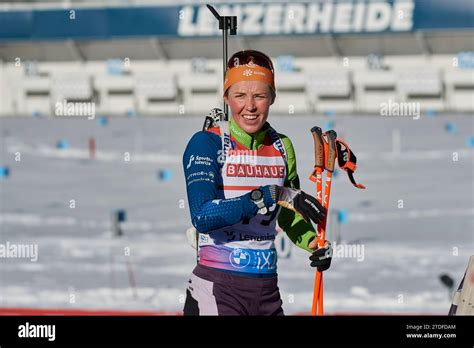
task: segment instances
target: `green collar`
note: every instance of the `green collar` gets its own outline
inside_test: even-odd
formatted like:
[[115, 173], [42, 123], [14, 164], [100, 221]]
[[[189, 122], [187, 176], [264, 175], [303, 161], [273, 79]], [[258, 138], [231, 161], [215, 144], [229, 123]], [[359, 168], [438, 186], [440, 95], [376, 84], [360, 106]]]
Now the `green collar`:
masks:
[[266, 121], [262, 128], [262, 129], [255, 134], [249, 134], [242, 130], [235, 121], [232, 117], [229, 123], [229, 127], [231, 135], [241, 144], [245, 147], [251, 150], [256, 150], [262, 145], [268, 130], [270, 128], [270, 124]]

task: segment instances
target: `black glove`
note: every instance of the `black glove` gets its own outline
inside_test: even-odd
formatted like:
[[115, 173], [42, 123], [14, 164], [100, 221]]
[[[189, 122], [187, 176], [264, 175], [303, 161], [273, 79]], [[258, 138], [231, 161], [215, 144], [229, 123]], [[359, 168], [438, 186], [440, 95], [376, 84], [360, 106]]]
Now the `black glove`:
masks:
[[317, 267], [318, 272], [322, 272], [328, 269], [330, 266], [332, 258], [333, 250], [330, 242], [326, 240], [326, 244], [323, 248], [319, 248], [312, 253], [312, 255], [308, 258], [311, 260], [311, 264], [309, 264], [313, 267]]
[[317, 199], [311, 196], [300, 190], [277, 186], [277, 204], [278, 204], [297, 213], [302, 216], [305, 221], [308, 222], [311, 220], [315, 223], [318, 224], [323, 220], [326, 214], [326, 209], [321, 205]]

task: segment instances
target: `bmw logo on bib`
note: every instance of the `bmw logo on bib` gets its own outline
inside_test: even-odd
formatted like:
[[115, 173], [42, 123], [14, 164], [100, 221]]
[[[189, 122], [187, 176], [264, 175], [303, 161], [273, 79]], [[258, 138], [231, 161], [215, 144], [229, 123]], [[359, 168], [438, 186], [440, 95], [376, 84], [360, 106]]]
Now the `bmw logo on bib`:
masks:
[[231, 265], [236, 268], [243, 268], [249, 265], [250, 261], [250, 255], [247, 251], [237, 248], [230, 253], [229, 257]]

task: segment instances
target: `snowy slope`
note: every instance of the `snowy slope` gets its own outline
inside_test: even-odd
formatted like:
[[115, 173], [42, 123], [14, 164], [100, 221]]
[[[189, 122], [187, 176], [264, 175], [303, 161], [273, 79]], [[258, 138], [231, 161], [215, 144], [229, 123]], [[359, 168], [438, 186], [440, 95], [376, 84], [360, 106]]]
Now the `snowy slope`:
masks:
[[[0, 119], [1, 142], [0, 165], [10, 166], [10, 178], [0, 180], [0, 243], [38, 244], [38, 262], [15, 258], [0, 258], [0, 307], [127, 309], [176, 312], [182, 309], [186, 282], [195, 262], [194, 250], [186, 243], [185, 229], [190, 226], [181, 161], [182, 153], [190, 136], [202, 126], [202, 118], [113, 118], [105, 128], [87, 119]], [[348, 222], [340, 227], [344, 244], [364, 246], [363, 257], [335, 257], [330, 271], [325, 274], [325, 306], [328, 313], [427, 313], [446, 314], [450, 304], [448, 293], [437, 278], [442, 273], [449, 273], [459, 283], [474, 246], [474, 150], [465, 146], [465, 139], [474, 134], [473, 117], [423, 117], [419, 119], [358, 117], [332, 117], [339, 135], [347, 141], [358, 156], [359, 166], [355, 179], [367, 186], [365, 191], [354, 189], [342, 172], [335, 179], [332, 187], [331, 208], [342, 208], [348, 211]], [[280, 289], [287, 314], [310, 311], [314, 270], [309, 267], [306, 253], [294, 247], [290, 258], [279, 260]], [[307, 179], [313, 164], [313, 146], [309, 129], [316, 124], [323, 126], [329, 118], [269, 116], [271, 124], [294, 141], [303, 189], [314, 194], [313, 184]], [[123, 238], [113, 238], [110, 229], [110, 214], [115, 209], [126, 209], [127, 215]], [[96, 160], [88, 160], [87, 141], [92, 136], [97, 139]], [[400, 131], [401, 149], [393, 148], [392, 132], [395, 128]], [[458, 134], [447, 133], [444, 128], [447, 121], [457, 122]], [[158, 181], [158, 171], [172, 170], [171, 181]], [[54, 146], [59, 139], [68, 139], [71, 149], [59, 150]], [[124, 161], [124, 152], [129, 152], [131, 161]], [[22, 161], [14, 161], [19, 151]], [[75, 200], [75, 208], [70, 208], [70, 200]], [[459, 159], [453, 162], [454, 151]]]

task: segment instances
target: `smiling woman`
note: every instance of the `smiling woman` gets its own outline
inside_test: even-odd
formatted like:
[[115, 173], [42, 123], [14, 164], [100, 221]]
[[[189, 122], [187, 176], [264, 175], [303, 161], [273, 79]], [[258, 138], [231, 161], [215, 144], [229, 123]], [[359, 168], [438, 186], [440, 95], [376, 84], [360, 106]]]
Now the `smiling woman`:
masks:
[[234, 121], [247, 133], [253, 134], [260, 130], [268, 118], [269, 108], [273, 103], [275, 99], [274, 70], [273, 65], [269, 57], [262, 53], [254, 50], [236, 52], [229, 60], [227, 66], [227, 70], [224, 83], [224, 100], [230, 107]]
[[227, 94], [224, 98], [226, 102], [229, 106], [232, 113], [233, 118], [239, 127], [249, 134], [254, 134], [260, 130], [267, 120], [270, 106], [272, 104], [273, 100], [269, 86], [263, 82], [259, 81], [241, 81], [231, 86], [227, 92]]
[[[189, 279], [184, 310], [184, 315], [283, 315], [282, 303], [277, 283], [277, 256], [275, 248], [276, 222], [295, 244], [303, 249], [313, 253], [311, 265], [322, 271], [330, 267], [331, 258], [328, 245], [318, 250], [315, 229], [310, 222], [319, 223], [325, 215], [325, 210], [316, 199], [300, 191], [293, 146], [289, 138], [276, 132], [267, 121], [270, 107], [275, 99], [274, 72], [271, 59], [259, 51], [242, 51], [233, 55], [228, 62], [224, 85], [224, 98], [230, 108], [232, 116], [229, 122], [221, 122], [217, 127], [196, 133], [189, 142], [183, 156], [183, 165], [192, 222], [199, 234], [198, 264]], [[208, 158], [208, 162], [200, 164], [196, 161], [198, 157]]]

